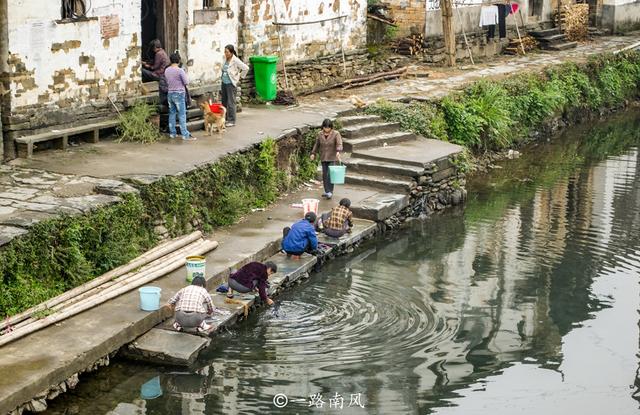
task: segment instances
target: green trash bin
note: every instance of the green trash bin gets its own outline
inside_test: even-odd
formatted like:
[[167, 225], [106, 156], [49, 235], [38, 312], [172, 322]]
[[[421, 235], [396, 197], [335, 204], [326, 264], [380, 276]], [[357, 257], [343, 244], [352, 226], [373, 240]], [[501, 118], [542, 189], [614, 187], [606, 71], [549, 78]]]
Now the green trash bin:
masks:
[[252, 56], [250, 60], [253, 66], [256, 89], [258, 96], [265, 101], [270, 101], [276, 99], [277, 87], [277, 68], [278, 56]]

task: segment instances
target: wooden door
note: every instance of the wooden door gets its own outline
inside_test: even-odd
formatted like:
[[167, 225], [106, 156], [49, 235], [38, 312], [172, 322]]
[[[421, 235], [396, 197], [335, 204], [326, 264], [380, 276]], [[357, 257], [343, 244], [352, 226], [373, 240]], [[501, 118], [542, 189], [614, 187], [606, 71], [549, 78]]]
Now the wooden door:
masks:
[[169, 55], [178, 49], [178, 18], [179, 14], [178, 9], [178, 4], [179, 0], [157, 0], [158, 13], [157, 28], [158, 37], [162, 42], [165, 50]]

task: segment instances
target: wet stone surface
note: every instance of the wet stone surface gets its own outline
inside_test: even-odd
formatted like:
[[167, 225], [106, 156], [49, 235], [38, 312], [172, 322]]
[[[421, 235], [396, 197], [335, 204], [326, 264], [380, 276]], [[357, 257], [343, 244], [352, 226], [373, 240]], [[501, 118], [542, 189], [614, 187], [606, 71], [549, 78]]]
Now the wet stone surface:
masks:
[[85, 213], [100, 207], [119, 202], [122, 194], [137, 192], [135, 188], [121, 181], [81, 176], [62, 175], [30, 169], [2, 166], [0, 170], [0, 246], [7, 244], [16, 237], [26, 233], [29, 228], [42, 221], [61, 215], [75, 215]]

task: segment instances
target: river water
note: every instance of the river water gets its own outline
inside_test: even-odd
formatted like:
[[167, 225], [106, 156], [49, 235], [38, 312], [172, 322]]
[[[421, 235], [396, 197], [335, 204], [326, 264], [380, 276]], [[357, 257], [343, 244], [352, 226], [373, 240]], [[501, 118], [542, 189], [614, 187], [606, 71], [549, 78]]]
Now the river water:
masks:
[[50, 414], [299, 414], [312, 413], [395, 414], [640, 414], [639, 332], [640, 290], [640, 112], [629, 112], [602, 123], [579, 127], [551, 141], [526, 148], [519, 159], [502, 162], [489, 174], [469, 183], [469, 199], [465, 209], [438, 215], [363, 245], [353, 255], [334, 261], [308, 281], [280, 297], [278, 307], [258, 313], [232, 332], [217, 337], [192, 371], [181, 371], [119, 361], [83, 380], [76, 390], [52, 403]]

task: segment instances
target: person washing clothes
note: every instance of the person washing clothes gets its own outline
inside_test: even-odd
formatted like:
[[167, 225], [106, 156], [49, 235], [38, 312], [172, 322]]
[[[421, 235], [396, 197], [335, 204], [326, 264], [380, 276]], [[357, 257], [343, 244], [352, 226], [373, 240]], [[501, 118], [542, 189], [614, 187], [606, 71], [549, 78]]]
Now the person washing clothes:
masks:
[[328, 236], [335, 238], [339, 238], [346, 233], [350, 232], [353, 225], [352, 219], [353, 215], [350, 209], [351, 202], [348, 198], [344, 198], [339, 202], [339, 206], [334, 207], [329, 213], [326, 213], [321, 216], [321, 221], [324, 233]]
[[222, 69], [221, 86], [221, 97], [223, 106], [226, 108], [226, 126], [231, 127], [235, 125], [236, 119], [236, 99], [237, 87], [241, 79], [247, 75], [249, 68], [246, 64], [239, 59], [233, 45], [226, 45], [224, 51], [224, 57]]
[[316, 155], [319, 155], [322, 167], [322, 172], [324, 192], [321, 196], [328, 199], [332, 199], [334, 186], [330, 181], [329, 166], [334, 164], [336, 160], [340, 162], [340, 153], [343, 149], [342, 139], [340, 133], [334, 129], [333, 122], [329, 119], [325, 119], [322, 124], [322, 129], [318, 134], [310, 156], [311, 160], [315, 160]]
[[181, 289], [167, 302], [175, 312], [175, 322], [173, 326], [175, 330], [180, 331], [184, 328], [196, 328], [201, 332], [209, 330], [211, 326], [205, 322], [206, 318], [214, 312], [214, 306], [211, 296], [205, 288], [205, 278], [198, 276], [193, 278], [191, 285]]
[[269, 261], [263, 264], [259, 262], [252, 262], [243, 266], [236, 272], [230, 275], [228, 281], [229, 291], [226, 297], [233, 298], [233, 290], [242, 293], [249, 293], [257, 289], [262, 300], [269, 305], [273, 305], [273, 300], [269, 298], [267, 294], [268, 280], [269, 276], [277, 272], [277, 267], [273, 262]]
[[283, 230], [283, 235], [282, 248], [288, 256], [292, 256], [298, 258], [304, 253], [307, 252], [312, 254], [315, 253], [318, 247], [318, 242], [314, 225], [317, 219], [315, 212], [308, 212], [303, 219], [295, 223], [290, 227], [285, 227]]

